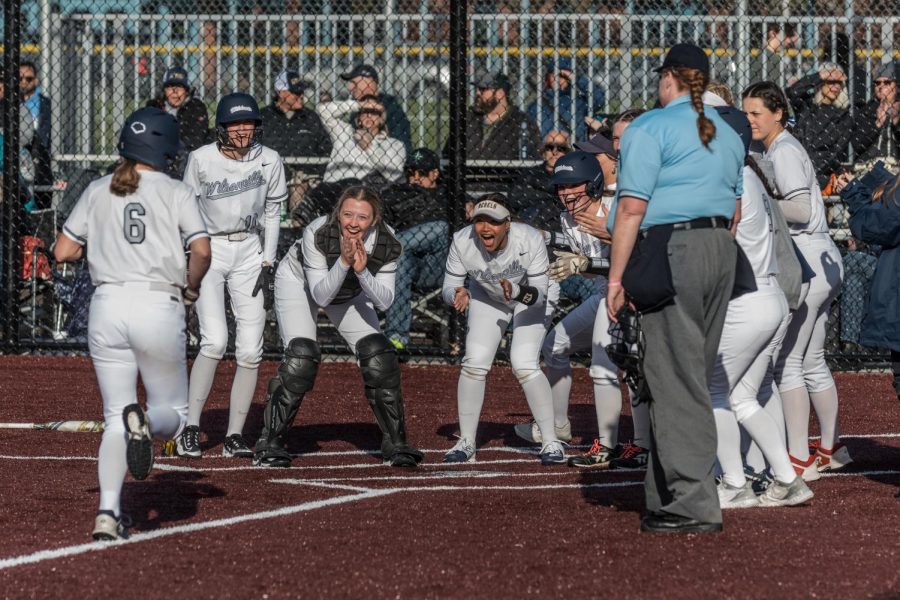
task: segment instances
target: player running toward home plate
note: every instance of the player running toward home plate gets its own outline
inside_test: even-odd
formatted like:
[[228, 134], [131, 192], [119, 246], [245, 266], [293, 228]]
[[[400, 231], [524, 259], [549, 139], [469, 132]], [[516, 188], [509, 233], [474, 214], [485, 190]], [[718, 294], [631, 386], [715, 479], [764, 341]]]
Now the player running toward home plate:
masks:
[[[95, 290], [91, 303], [88, 334], [90, 351], [103, 401], [105, 426], [98, 459], [100, 502], [92, 533], [96, 540], [113, 540], [126, 537], [128, 520], [121, 511], [120, 496], [127, 468], [137, 480], [147, 478], [153, 464], [152, 437], [169, 440], [186, 426], [188, 385], [185, 352], [185, 315], [181, 289], [185, 286], [185, 244], [191, 249], [184, 299], [196, 300], [210, 261], [210, 243], [191, 188], [165, 174], [178, 154], [179, 142], [177, 120], [157, 108], [142, 108], [125, 120], [118, 147], [121, 159], [113, 174], [95, 181], [85, 190], [63, 227], [54, 249], [57, 261], [71, 261], [82, 257], [87, 246], [87, 260]], [[137, 378], [139, 373], [147, 394], [147, 413], [137, 403]]]

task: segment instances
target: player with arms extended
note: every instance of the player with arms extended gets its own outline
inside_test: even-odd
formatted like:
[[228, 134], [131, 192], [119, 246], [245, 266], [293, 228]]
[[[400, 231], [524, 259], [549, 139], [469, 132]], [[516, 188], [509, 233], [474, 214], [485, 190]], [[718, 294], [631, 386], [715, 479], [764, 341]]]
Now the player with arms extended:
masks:
[[[127, 537], [127, 521], [120, 509], [120, 495], [127, 468], [137, 480], [147, 478], [153, 464], [152, 436], [166, 440], [179, 434], [186, 424], [188, 387], [185, 351], [185, 315], [181, 292], [185, 282], [185, 244], [191, 252], [184, 299], [197, 300], [201, 283], [210, 263], [210, 243], [191, 188], [166, 174], [179, 151], [178, 124], [173, 117], [156, 108], [142, 108], [126, 119], [117, 148], [121, 159], [114, 173], [92, 183], [83, 193], [59, 235], [54, 250], [57, 261], [73, 261], [86, 255], [95, 291], [91, 302], [88, 335], [89, 347], [103, 401], [105, 426], [98, 459], [100, 502], [92, 535], [96, 540], [113, 540]], [[147, 413], [137, 403], [136, 384], [139, 373], [147, 393]]]
[[[278, 153], [260, 144], [262, 122], [256, 101], [245, 93], [232, 93], [221, 98], [216, 111], [217, 141], [197, 149], [189, 155], [183, 180], [195, 190], [201, 212], [211, 237], [213, 262], [203, 282], [205, 292], [196, 305], [201, 335], [200, 350], [192, 368], [190, 380], [188, 425], [178, 439], [177, 452], [180, 456], [200, 458], [200, 416], [210, 391], [218, 364], [224, 355], [228, 339], [224, 293], [227, 284], [236, 325], [235, 352], [237, 367], [231, 390], [229, 420], [223, 451], [224, 456], [251, 458], [253, 453], [243, 440], [242, 432], [255, 390], [262, 350], [266, 312], [274, 303], [274, 266], [280, 226], [280, 204], [288, 197], [282, 161]], [[264, 243], [258, 237], [263, 224]]]
[[[539, 364], [541, 347], [545, 336], [544, 319], [548, 284], [547, 271], [549, 262], [542, 234], [528, 225], [510, 222], [510, 213], [502, 204], [505, 198], [502, 194], [490, 194], [475, 205], [472, 216], [474, 223], [454, 234], [448, 257], [442, 292], [444, 301], [459, 312], [468, 311], [468, 329], [464, 356], [458, 385], [459, 441], [445, 454], [444, 463], [474, 462], [476, 450], [476, 432], [484, 398], [486, 377], [509, 321], [514, 322], [510, 357], [513, 371], [521, 384], [543, 442], [540, 455], [542, 465], [564, 464], [566, 458], [555, 431], [550, 385]], [[468, 277], [469, 287], [464, 286]]]

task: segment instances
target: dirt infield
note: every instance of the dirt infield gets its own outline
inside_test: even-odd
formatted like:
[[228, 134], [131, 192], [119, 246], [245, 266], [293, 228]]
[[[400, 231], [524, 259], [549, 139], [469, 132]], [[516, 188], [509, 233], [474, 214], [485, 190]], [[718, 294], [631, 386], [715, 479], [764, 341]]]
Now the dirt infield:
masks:
[[[522, 597], [695, 598], [900, 598], [900, 457], [900, 408], [886, 375], [838, 374], [842, 433], [855, 462], [847, 473], [830, 475], [811, 485], [817, 495], [807, 507], [727, 511], [724, 533], [704, 536], [671, 536], [637, 533], [642, 501], [642, 473], [541, 467], [532, 448], [514, 436], [511, 425], [527, 420], [529, 410], [510, 370], [497, 368], [490, 375], [476, 463], [443, 466], [441, 454], [453, 444], [457, 369], [450, 367], [404, 367], [404, 387], [411, 440], [426, 451], [426, 465], [415, 471], [399, 471], [382, 465], [377, 452], [379, 434], [364, 397], [357, 368], [349, 364], [323, 364], [315, 390], [306, 398], [288, 442], [299, 456], [291, 469], [261, 469], [221, 456], [233, 363], [223, 363], [202, 423], [204, 459], [160, 459], [149, 480], [124, 484], [123, 508], [135, 521], [131, 540], [115, 544], [93, 543], [89, 536], [97, 501], [96, 458], [99, 434], [0, 430], [0, 524], [6, 542], [0, 554], [0, 598], [99, 597], [285, 598], [292, 597], [378, 598], [518, 598]], [[101, 405], [89, 359], [3, 356], [0, 360], [0, 422], [27, 422], [99, 418]], [[577, 369], [571, 413], [576, 446], [588, 444], [596, 425], [587, 373]], [[258, 436], [265, 382], [276, 366], [269, 362], [262, 367], [257, 396], [245, 432], [250, 441]], [[630, 417], [623, 416], [622, 433], [630, 431]]]

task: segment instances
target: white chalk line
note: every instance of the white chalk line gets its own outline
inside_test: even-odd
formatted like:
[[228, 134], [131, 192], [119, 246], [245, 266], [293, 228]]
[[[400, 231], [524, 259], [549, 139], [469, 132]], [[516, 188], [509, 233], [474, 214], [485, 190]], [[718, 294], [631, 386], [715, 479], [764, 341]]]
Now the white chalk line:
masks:
[[[517, 486], [513, 485], [499, 485], [495, 486], [475, 485], [402, 486], [394, 488], [388, 488], [393, 492], [454, 491], [487, 491], [491, 490], [504, 491], [560, 490], [567, 489], [606, 488], [613, 488], [643, 485], [643, 481], [626, 481], [622, 482], [592, 483], [588, 484], [575, 483], [571, 484], [542, 484]], [[320, 480], [296, 479], [272, 479], [268, 482], [291, 485], [310, 486], [338, 489], [346, 489], [346, 486], [338, 484], [330, 484], [326, 481]]]
[[355, 494], [328, 499], [312, 501], [271, 510], [202, 522], [163, 528], [147, 532], [135, 533], [128, 539], [109, 542], [99, 541], [54, 549], [39, 551], [29, 554], [0, 560], [0, 570], [60, 558], [75, 556], [86, 553], [111, 549], [126, 545], [144, 542], [170, 536], [229, 526], [246, 522], [275, 518], [318, 509], [397, 493], [398, 490], [390, 489], [381, 490], [338, 485], [328, 486], [334, 489], [360, 491]]

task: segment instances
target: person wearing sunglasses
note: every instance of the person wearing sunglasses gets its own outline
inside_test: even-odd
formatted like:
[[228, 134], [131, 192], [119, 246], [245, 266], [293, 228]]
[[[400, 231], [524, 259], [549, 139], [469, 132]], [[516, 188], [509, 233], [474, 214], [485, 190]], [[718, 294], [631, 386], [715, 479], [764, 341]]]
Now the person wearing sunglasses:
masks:
[[[399, 181], [403, 177], [406, 152], [403, 142], [391, 136], [386, 125], [385, 106], [375, 95], [368, 95], [358, 99], [320, 103], [316, 109], [332, 140], [332, 152], [323, 179], [326, 184], [351, 179], [362, 180], [370, 176], [377, 175], [389, 182]], [[354, 112], [357, 116], [352, 124], [342, 119]]]
[[[35, 134], [29, 149], [34, 165], [35, 176], [34, 183], [38, 185], [50, 185], [53, 181], [53, 174], [51, 164], [51, 135], [52, 107], [50, 99], [42, 93], [41, 83], [36, 65], [29, 61], [22, 61], [19, 68], [19, 85], [22, 105], [27, 109], [33, 120]], [[39, 209], [49, 207], [52, 197], [51, 193], [43, 192], [34, 195]]]
[[843, 69], [836, 63], [826, 62], [821, 64], [816, 72], [799, 80], [785, 91], [798, 123], [792, 132], [807, 151], [813, 164], [820, 187], [826, 189], [833, 176], [841, 172], [841, 163], [846, 160], [852, 133], [852, 122], [849, 112], [849, 96], [847, 90], [847, 77]]
[[867, 162], [877, 158], [887, 158], [900, 159], [900, 95], [897, 82], [900, 71], [900, 63], [890, 62], [878, 66], [873, 72], [873, 90], [872, 99], [857, 111], [854, 121], [854, 134], [851, 140], [856, 156], [857, 162]]

